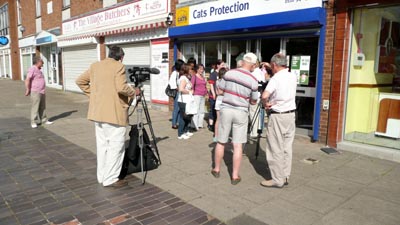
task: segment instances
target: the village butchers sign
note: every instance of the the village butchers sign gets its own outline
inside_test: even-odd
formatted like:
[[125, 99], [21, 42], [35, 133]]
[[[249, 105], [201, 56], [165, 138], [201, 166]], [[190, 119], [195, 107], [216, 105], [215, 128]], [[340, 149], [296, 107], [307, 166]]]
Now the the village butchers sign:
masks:
[[168, 0], [144, 0], [140, 1], [137, 1], [114, 8], [103, 11], [90, 15], [70, 20], [65, 21], [62, 26], [63, 30], [63, 34], [72, 33], [83, 31], [93, 30], [98, 28], [122, 23], [129, 22], [138, 22], [145, 21], [159, 15], [165, 15], [168, 11]]

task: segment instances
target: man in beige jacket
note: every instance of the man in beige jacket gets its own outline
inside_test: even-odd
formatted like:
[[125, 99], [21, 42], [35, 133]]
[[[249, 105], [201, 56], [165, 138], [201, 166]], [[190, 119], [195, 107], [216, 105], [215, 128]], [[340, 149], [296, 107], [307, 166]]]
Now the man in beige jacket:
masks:
[[125, 141], [126, 127], [128, 123], [128, 116], [129, 98], [134, 96], [137, 91], [131, 86], [127, 82], [125, 74], [125, 67], [122, 63], [124, 55], [123, 49], [117, 46], [112, 46], [109, 51], [108, 58], [92, 64], [89, 69], [77, 78], [76, 83], [79, 87], [89, 98], [89, 102], [88, 119], [95, 122], [97, 153], [97, 179], [103, 186], [120, 187], [127, 185], [126, 181], [118, 179], [121, 169], [125, 151]]

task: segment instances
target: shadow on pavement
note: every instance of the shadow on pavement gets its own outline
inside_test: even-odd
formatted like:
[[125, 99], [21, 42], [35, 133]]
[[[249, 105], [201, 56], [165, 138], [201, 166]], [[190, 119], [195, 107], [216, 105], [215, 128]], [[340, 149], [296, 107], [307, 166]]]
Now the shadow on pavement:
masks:
[[78, 110], [73, 110], [71, 111], [65, 112], [58, 115], [54, 116], [49, 119], [51, 121], [55, 121], [60, 119], [65, 118], [71, 115], [76, 112], [78, 112]]

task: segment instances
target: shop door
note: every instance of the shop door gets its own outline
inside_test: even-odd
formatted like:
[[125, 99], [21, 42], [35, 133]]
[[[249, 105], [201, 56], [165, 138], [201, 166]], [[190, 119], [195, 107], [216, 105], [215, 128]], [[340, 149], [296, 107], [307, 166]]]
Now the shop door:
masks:
[[64, 78], [64, 87], [66, 91], [82, 92], [79, 88], [75, 83], [76, 78], [86, 71], [92, 63], [98, 61], [97, 45], [92, 45], [82, 46], [68, 47], [63, 49], [63, 56]]
[[304, 37], [302, 38], [291, 38], [286, 41], [286, 55], [288, 56], [290, 64], [289, 67], [291, 71], [296, 74], [298, 78], [298, 82], [296, 98], [296, 105], [297, 109], [296, 116], [296, 121], [297, 133], [308, 135], [312, 135], [314, 120], [317, 75], [318, 53], [319, 37]]

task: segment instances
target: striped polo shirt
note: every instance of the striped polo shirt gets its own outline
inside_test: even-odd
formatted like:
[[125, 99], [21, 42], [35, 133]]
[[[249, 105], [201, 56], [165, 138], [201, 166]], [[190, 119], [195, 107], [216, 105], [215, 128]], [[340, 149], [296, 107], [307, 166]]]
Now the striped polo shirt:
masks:
[[248, 71], [243, 69], [232, 69], [227, 72], [222, 79], [219, 84], [219, 88], [224, 91], [223, 102], [222, 100], [221, 109], [226, 108], [232, 108], [242, 110], [248, 113], [249, 104], [249, 100], [256, 100], [259, 98], [258, 89], [258, 82], [256, 78]]

